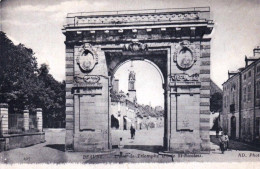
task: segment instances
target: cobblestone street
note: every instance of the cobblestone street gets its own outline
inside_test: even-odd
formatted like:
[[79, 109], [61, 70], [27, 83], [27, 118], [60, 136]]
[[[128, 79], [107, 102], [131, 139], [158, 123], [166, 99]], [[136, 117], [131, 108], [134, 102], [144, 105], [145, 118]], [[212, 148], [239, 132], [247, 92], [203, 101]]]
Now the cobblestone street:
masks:
[[5, 151], [0, 153], [0, 159], [1, 163], [62, 163], [69, 162], [92, 163], [98, 163], [111, 162], [115, 163], [134, 162], [138, 163], [143, 162], [209, 162], [222, 162], [243, 161], [245, 162], [260, 161], [260, 151], [258, 152], [253, 146], [235, 141], [230, 141], [230, 149], [223, 154], [219, 150], [218, 144], [216, 138], [212, 137], [211, 140], [212, 141], [211, 146], [212, 150], [210, 154], [181, 155], [173, 154], [173, 157], [169, 156], [163, 156], [158, 154], [161, 150], [162, 146], [163, 132], [163, 128], [153, 129], [137, 131], [136, 136], [134, 140], [130, 139], [130, 131], [112, 131], [113, 144], [116, 145], [116, 141], [121, 137], [123, 138], [125, 146], [123, 150], [122, 149], [123, 154], [120, 158], [119, 154], [119, 150], [114, 147], [112, 153], [108, 154], [94, 154], [82, 152], [64, 152], [65, 134], [65, 129], [51, 129], [45, 130], [46, 134], [46, 143], [38, 144], [33, 146]]

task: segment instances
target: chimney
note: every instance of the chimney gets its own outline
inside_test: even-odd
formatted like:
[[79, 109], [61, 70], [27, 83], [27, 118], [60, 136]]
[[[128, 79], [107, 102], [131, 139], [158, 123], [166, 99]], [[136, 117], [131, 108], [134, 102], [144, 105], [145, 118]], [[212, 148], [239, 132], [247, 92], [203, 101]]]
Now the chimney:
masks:
[[260, 46], [258, 46], [253, 50], [254, 56], [258, 57], [256, 56], [260, 56]]

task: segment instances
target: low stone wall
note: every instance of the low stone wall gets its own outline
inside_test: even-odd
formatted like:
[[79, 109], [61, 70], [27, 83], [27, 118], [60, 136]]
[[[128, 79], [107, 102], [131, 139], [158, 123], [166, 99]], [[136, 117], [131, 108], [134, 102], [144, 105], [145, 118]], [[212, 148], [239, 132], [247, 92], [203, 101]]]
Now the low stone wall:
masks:
[[7, 135], [3, 135], [3, 138], [0, 139], [0, 151], [3, 151], [12, 149], [25, 147], [41, 143], [45, 142], [45, 134], [44, 132], [40, 132], [38, 133], [31, 133], [17, 134]]

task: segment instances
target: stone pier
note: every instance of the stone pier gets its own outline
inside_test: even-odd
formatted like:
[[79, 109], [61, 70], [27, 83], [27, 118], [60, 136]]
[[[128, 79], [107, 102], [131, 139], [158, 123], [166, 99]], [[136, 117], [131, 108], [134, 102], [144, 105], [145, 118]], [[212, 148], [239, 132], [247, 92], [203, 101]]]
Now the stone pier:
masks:
[[8, 132], [8, 104], [4, 103], [0, 103], [0, 119], [1, 127], [0, 125], [1, 134], [7, 134]]
[[42, 114], [42, 109], [41, 108], [37, 108], [36, 111], [37, 126], [37, 128], [41, 133], [43, 129], [43, 126], [42, 121], [43, 123]]
[[29, 129], [29, 110], [24, 110], [23, 113], [23, 126], [25, 131], [28, 131]]

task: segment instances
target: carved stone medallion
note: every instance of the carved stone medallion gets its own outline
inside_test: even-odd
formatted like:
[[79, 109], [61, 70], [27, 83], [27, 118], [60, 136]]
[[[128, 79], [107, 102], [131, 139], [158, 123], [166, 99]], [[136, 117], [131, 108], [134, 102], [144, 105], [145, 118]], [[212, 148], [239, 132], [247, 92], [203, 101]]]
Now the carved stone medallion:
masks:
[[95, 51], [90, 44], [84, 44], [81, 49], [80, 48], [79, 54], [76, 61], [77, 61], [77, 63], [82, 71], [90, 72], [94, 69], [95, 65], [98, 63], [98, 57]]
[[196, 51], [198, 47], [197, 45], [193, 44], [192, 44], [188, 41], [183, 41], [175, 45], [174, 57], [174, 61], [176, 62], [178, 67], [181, 69], [186, 70], [190, 69], [197, 60], [197, 56], [198, 58]]
[[177, 56], [177, 62], [178, 66], [184, 69], [188, 69], [191, 68], [194, 62], [194, 58], [192, 53], [187, 47], [183, 47], [185, 48], [182, 48], [179, 52]]

